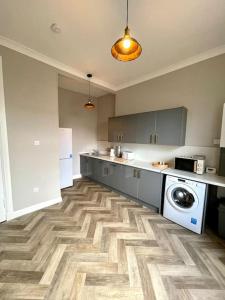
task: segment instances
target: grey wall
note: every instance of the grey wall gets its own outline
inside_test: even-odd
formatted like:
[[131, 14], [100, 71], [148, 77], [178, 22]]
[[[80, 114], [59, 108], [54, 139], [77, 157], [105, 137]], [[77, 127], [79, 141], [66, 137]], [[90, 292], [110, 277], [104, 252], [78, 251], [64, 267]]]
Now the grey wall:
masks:
[[107, 94], [103, 96], [97, 98], [98, 107], [97, 108], [97, 140], [100, 141], [108, 141], [108, 118], [114, 116], [115, 114], [115, 95], [113, 94]]
[[[92, 111], [88, 111], [84, 109], [84, 105], [87, 101], [88, 96], [82, 94], [59, 88], [59, 126], [64, 128], [72, 128], [73, 134], [73, 175], [80, 175], [80, 161], [79, 152], [88, 152], [92, 150], [97, 148], [97, 109]], [[97, 106], [96, 100], [95, 105]]]
[[217, 57], [213, 58], [165, 75], [119, 91], [116, 96], [116, 115], [120, 115], [167, 108], [179, 106], [184, 106], [188, 108], [187, 130], [186, 141], [186, 145], [197, 146], [213, 146], [213, 139], [220, 137], [221, 122], [222, 116], [222, 107], [225, 100], [225, 54]]
[[[22, 209], [33, 205], [60, 197], [59, 178], [58, 112], [58, 91], [57, 72], [48, 66], [16, 52], [0, 46], [0, 55], [3, 61], [3, 75], [5, 95], [7, 124], [9, 148], [10, 165], [12, 181], [12, 193], [14, 210]], [[40, 140], [40, 146], [33, 146], [34, 140]], [[39, 187], [39, 193], [33, 193], [33, 187]]]

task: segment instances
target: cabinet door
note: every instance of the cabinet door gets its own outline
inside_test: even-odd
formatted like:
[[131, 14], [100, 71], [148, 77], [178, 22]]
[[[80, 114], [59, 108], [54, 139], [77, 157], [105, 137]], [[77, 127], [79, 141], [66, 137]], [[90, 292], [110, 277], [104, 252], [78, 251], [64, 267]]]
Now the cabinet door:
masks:
[[92, 159], [88, 157], [82, 156], [80, 156], [80, 172], [82, 176], [92, 177], [93, 173], [92, 163]]
[[156, 113], [156, 143], [160, 145], [176, 145], [181, 146], [185, 144], [186, 126], [186, 122], [187, 112], [186, 108], [182, 107], [178, 108], [158, 111]]
[[137, 198], [138, 194], [138, 179], [136, 176], [136, 169], [132, 167], [123, 166], [121, 180], [121, 190], [122, 192], [131, 196]]
[[113, 188], [117, 190], [122, 191], [123, 187], [123, 165], [118, 164], [114, 163], [109, 163], [108, 179], [108, 185]]
[[122, 138], [121, 142], [128, 143], [135, 143], [136, 141], [136, 137], [137, 119], [137, 114], [132, 114], [134, 115], [129, 115], [123, 116], [122, 129]]
[[161, 205], [162, 182], [162, 175], [159, 173], [143, 170], [139, 170], [138, 175], [139, 179], [138, 192], [138, 199], [147, 203], [155, 207], [160, 209]]
[[121, 117], [115, 117], [109, 118], [108, 131], [108, 141], [111, 142], [120, 142], [121, 140], [122, 135], [123, 133], [124, 119], [121, 115]]
[[94, 159], [93, 166], [93, 179], [100, 182], [102, 181], [102, 175], [103, 165], [103, 161], [98, 159]]
[[154, 137], [156, 126], [156, 116], [155, 112], [147, 112], [145, 113], [137, 114], [136, 119], [137, 117], [136, 136], [136, 143], [145, 144], [153, 144], [154, 142]]

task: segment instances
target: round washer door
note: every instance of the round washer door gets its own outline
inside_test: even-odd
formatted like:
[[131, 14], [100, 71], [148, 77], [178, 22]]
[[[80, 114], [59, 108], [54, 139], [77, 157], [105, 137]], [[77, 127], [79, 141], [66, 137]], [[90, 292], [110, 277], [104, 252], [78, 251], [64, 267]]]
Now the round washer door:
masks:
[[180, 211], [186, 212], [190, 212], [194, 210], [195, 210], [198, 205], [198, 198], [196, 194], [193, 189], [189, 186], [181, 183], [175, 183], [168, 188], [167, 193], [167, 198], [170, 204], [175, 208]]

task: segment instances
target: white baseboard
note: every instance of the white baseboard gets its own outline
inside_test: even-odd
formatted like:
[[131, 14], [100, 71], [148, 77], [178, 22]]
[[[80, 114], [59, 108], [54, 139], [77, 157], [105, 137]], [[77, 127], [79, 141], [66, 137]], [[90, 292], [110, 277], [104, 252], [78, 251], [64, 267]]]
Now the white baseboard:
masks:
[[58, 197], [58, 198], [50, 200], [45, 202], [39, 203], [23, 209], [11, 212], [10, 211], [7, 215], [7, 221], [11, 220], [24, 215], [31, 213], [36, 211], [50, 206], [58, 203], [62, 202], [62, 198], [60, 197]]
[[75, 174], [77, 175], [73, 175], [73, 179], [77, 179], [82, 178], [82, 175], [80, 174]]

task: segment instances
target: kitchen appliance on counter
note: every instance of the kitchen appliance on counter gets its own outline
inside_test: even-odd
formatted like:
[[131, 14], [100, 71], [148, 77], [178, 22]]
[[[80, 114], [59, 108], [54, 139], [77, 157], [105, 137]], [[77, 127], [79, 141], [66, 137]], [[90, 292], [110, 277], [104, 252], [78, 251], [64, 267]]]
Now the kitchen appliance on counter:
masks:
[[205, 170], [205, 156], [203, 155], [196, 155], [188, 157], [188, 156], [175, 157], [175, 169], [192, 172], [199, 174], [204, 174]]
[[201, 234], [204, 226], [205, 208], [206, 184], [173, 176], [167, 175], [166, 178], [164, 200], [163, 216], [168, 219], [196, 233]]
[[123, 151], [122, 154], [122, 158], [126, 160], [133, 160], [134, 158], [134, 152], [130, 151]]
[[121, 147], [122, 146], [119, 145], [115, 146], [115, 156], [119, 158], [123, 157], [122, 156]]

